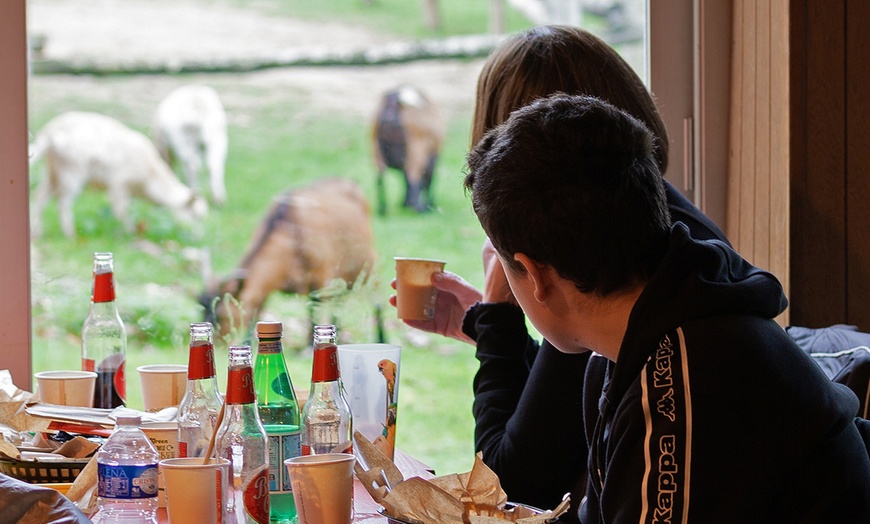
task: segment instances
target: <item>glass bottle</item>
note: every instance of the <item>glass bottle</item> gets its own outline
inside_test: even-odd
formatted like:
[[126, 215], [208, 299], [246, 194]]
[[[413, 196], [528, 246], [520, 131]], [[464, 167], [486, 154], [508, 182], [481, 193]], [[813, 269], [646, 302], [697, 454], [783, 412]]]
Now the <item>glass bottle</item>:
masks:
[[217, 433], [216, 448], [220, 456], [230, 460], [233, 480], [233, 494], [228, 503], [227, 510], [232, 522], [239, 524], [268, 524], [270, 519], [269, 490], [269, 461], [266, 433], [259, 418], [254, 390], [251, 346], [230, 346], [228, 376], [223, 419]]
[[353, 453], [352, 438], [352, 420], [351, 413], [340, 377], [336, 340], [336, 330], [334, 325], [316, 325], [314, 329], [314, 350], [310, 393], [302, 411], [302, 454], [307, 455], [342, 452]]
[[116, 428], [97, 453], [98, 497], [97, 501], [98, 511], [91, 520], [95, 523], [129, 523], [156, 524], [158, 485], [158, 470], [159, 454], [150, 440], [140, 429], [141, 420], [140, 416], [119, 416], [116, 421]]
[[296, 509], [290, 479], [283, 460], [300, 455], [300, 413], [296, 397], [283, 354], [282, 337], [283, 327], [281, 322], [262, 321], [257, 323], [258, 350], [254, 368], [254, 379], [259, 415], [267, 434], [270, 466], [270, 518], [273, 522], [291, 520], [296, 517]]
[[88, 371], [96, 371], [98, 375], [96, 381], [93, 408], [113, 408], [124, 405], [126, 398], [125, 366], [127, 341], [124, 324], [120, 317], [115, 297], [113, 269], [113, 256], [111, 252], [96, 252], [94, 256], [93, 287], [89, 314], [84, 322], [81, 335], [82, 353], [82, 369]]
[[190, 323], [188, 374], [185, 394], [179, 404], [177, 417], [178, 423], [178, 457], [200, 457], [204, 455], [216, 427], [223, 400], [218, 389], [214, 359], [213, 330], [212, 324], [207, 322]]

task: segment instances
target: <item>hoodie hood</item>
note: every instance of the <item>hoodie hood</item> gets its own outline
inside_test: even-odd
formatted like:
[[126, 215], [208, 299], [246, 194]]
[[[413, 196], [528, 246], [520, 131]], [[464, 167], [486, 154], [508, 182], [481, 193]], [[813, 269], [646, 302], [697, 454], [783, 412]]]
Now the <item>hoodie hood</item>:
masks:
[[[661, 263], [635, 304], [630, 315], [625, 338], [622, 343], [618, 360], [619, 375], [628, 381], [633, 379], [647, 361], [663, 335], [692, 320], [721, 315], [746, 315], [772, 319], [786, 309], [787, 301], [780, 283], [775, 276], [750, 264], [726, 244], [718, 240], [696, 240], [691, 237], [687, 227], [678, 221], [672, 228], [666, 253]], [[617, 395], [621, 394], [620, 377], [614, 377]]]

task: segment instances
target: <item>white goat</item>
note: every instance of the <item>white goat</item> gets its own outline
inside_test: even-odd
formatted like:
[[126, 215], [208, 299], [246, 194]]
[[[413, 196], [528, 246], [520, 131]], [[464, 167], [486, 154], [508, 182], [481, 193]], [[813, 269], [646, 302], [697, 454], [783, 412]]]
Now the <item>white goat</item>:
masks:
[[52, 119], [40, 131], [31, 147], [31, 164], [45, 156], [46, 169], [42, 180], [36, 190], [32, 223], [33, 236], [38, 237], [42, 232], [41, 215], [51, 196], [57, 197], [62, 230], [67, 237], [74, 236], [73, 202], [87, 185], [106, 189], [115, 216], [124, 223], [127, 231], [132, 231], [133, 225], [127, 211], [132, 196], [137, 196], [171, 209], [181, 219], [188, 222], [206, 216], [207, 203], [180, 181], [161, 157], [147, 136], [126, 126], [113, 118], [101, 114], [85, 112], [66, 112]]
[[228, 143], [226, 114], [216, 91], [211, 87], [200, 85], [187, 85], [176, 88], [159, 104], [152, 128], [152, 139], [166, 162], [171, 166], [176, 161], [180, 164], [189, 186], [199, 193], [200, 189], [199, 177], [204, 163], [208, 174], [211, 190], [215, 203], [224, 203], [227, 198], [224, 180], [224, 174]]

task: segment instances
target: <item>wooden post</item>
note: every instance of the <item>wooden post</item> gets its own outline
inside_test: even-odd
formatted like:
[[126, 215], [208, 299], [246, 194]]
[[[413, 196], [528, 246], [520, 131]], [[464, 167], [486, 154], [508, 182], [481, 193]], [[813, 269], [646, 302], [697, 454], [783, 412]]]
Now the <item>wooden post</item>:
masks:
[[505, 19], [504, 0], [490, 0], [489, 32], [492, 34], [500, 34], [504, 33], [506, 24]]

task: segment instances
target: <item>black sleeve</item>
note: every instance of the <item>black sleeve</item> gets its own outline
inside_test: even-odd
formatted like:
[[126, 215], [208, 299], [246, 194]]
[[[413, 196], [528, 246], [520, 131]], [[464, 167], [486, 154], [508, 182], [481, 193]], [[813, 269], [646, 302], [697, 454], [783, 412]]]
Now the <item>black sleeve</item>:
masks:
[[[564, 494], [574, 490], [585, 479], [587, 451], [582, 424], [582, 380], [589, 354], [569, 355], [561, 352], [545, 341], [540, 347], [528, 334], [522, 309], [509, 304], [477, 304], [465, 315], [464, 332], [477, 341], [477, 357], [481, 365], [474, 379], [475, 444], [478, 451], [482, 451], [485, 463], [497, 474], [510, 500], [548, 509], [558, 504]], [[572, 493], [572, 498], [583, 496], [581, 491]]]

